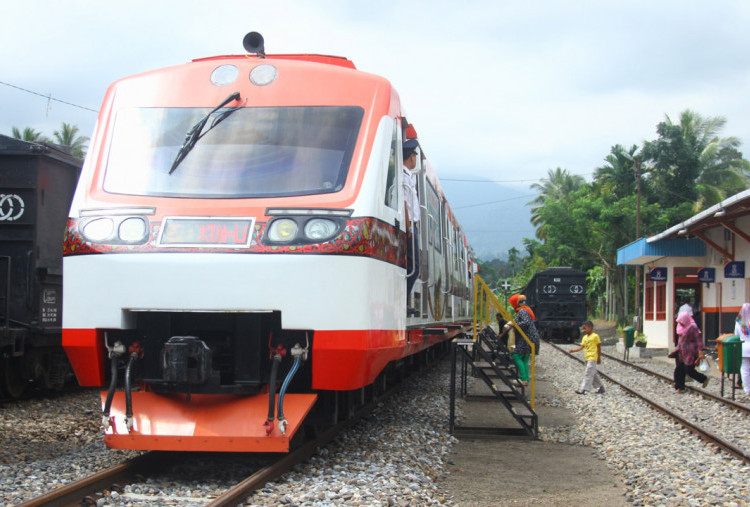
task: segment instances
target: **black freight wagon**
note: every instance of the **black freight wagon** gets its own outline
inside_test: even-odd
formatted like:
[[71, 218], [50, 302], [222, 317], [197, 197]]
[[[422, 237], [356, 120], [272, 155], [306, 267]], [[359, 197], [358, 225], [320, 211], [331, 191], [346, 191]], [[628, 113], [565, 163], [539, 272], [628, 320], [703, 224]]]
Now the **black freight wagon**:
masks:
[[37, 387], [58, 389], [63, 386], [71, 371], [61, 343], [62, 315], [62, 242], [70, 205], [82, 164], [80, 160], [50, 145], [23, 141], [0, 135], [0, 387], [4, 396], [16, 398], [31, 384]]
[[586, 296], [586, 272], [577, 270], [567, 267], [554, 267], [539, 272], [534, 275], [525, 288], [523, 293], [527, 299], [527, 303], [535, 313], [537, 327], [544, 339], [559, 338], [575, 341], [580, 337], [580, 325], [587, 319]]

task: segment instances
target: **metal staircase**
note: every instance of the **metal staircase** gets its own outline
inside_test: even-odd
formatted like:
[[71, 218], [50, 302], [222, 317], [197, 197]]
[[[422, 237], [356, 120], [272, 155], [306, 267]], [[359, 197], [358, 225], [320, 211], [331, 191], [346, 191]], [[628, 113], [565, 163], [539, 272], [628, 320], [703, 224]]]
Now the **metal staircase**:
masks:
[[[453, 339], [451, 354], [450, 433], [458, 437], [477, 438], [485, 438], [512, 435], [538, 437], [538, 416], [534, 409], [534, 389], [535, 383], [533, 361], [531, 371], [531, 381], [527, 387], [519, 382], [517, 369], [510, 355], [510, 348], [505, 339], [499, 337], [488, 324], [480, 332], [474, 332], [474, 337]], [[455, 407], [457, 392], [467, 401], [476, 401], [483, 398], [499, 402], [507, 409], [516, 425], [510, 426], [456, 426]], [[506, 319], [511, 320], [505, 309], [477, 275], [475, 284], [482, 290], [475, 290], [475, 315], [474, 330], [480, 324], [487, 324], [491, 309], [503, 314]], [[469, 375], [481, 381], [488, 387], [487, 395], [469, 393]], [[460, 380], [460, 387], [456, 387], [456, 382]]]

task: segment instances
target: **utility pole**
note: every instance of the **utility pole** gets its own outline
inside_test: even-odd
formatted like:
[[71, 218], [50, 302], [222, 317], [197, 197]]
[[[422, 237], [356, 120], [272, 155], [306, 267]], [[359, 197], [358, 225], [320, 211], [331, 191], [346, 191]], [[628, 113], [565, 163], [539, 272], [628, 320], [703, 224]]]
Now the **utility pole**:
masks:
[[[635, 168], [637, 200], [636, 217], [636, 240], [640, 239], [641, 235], [640, 230], [641, 217], [640, 216], [641, 192], [641, 167], [642, 159], [639, 155], [635, 160]], [[636, 265], [636, 305], [637, 327], [638, 332], [642, 333], [642, 319], [641, 294], [642, 270], [640, 265]]]

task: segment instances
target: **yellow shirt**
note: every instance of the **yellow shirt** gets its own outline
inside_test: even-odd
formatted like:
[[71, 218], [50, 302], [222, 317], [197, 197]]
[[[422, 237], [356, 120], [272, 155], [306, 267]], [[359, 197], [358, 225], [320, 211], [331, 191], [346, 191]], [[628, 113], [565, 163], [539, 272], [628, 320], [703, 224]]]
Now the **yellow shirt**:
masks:
[[594, 361], [598, 360], [598, 351], [597, 347], [601, 342], [600, 338], [598, 334], [592, 332], [591, 334], [583, 336], [581, 344], [584, 348], [584, 359], [587, 361], [594, 360]]

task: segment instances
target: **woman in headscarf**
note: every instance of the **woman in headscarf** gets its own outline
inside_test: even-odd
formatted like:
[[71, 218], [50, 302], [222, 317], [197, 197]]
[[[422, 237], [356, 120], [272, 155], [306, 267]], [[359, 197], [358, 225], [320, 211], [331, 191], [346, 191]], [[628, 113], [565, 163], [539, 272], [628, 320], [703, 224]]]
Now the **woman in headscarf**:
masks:
[[738, 315], [735, 327], [734, 334], [740, 337], [744, 342], [742, 345], [742, 359], [741, 374], [742, 386], [746, 394], [750, 394], [750, 303], [744, 303]]
[[[521, 294], [512, 295], [508, 300], [516, 313], [516, 317], [515, 322], [533, 344], [538, 352], [539, 342], [540, 344], [539, 335], [534, 322], [535, 316], [531, 308], [527, 306], [525, 302], [526, 298]], [[530, 379], [529, 372], [529, 361], [531, 353], [531, 348], [523, 336], [516, 336], [514, 351], [510, 354], [517, 367], [520, 381], [522, 385], [527, 385]], [[512, 322], [505, 324], [504, 331], [509, 330], [512, 325]]]
[[677, 356], [676, 366], [674, 372], [674, 381], [675, 393], [685, 393], [685, 380], [687, 374], [700, 383], [705, 388], [708, 384], [709, 378], [705, 375], [695, 370], [695, 366], [704, 356], [701, 334], [691, 314], [686, 312], [678, 314], [677, 321], [677, 333], [679, 337], [676, 350]]

